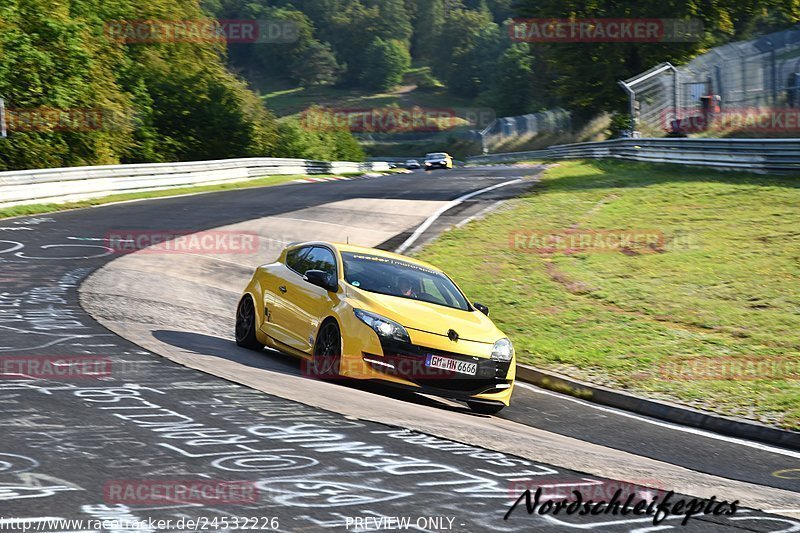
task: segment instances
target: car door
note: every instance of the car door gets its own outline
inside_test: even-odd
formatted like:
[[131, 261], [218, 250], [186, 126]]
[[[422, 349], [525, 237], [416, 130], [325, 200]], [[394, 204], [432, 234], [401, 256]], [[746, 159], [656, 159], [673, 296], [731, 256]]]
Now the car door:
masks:
[[334, 253], [330, 248], [322, 246], [313, 246], [308, 253], [304, 254], [294, 267], [294, 274], [287, 277], [285, 285], [285, 291], [279, 290], [279, 294], [283, 297], [282, 311], [281, 316], [277, 317], [278, 325], [288, 333], [290, 341], [286, 344], [296, 349], [310, 354], [314, 344], [316, 331], [322, 318], [326, 317], [338, 299], [322, 288], [311, 284], [303, 279], [303, 274], [310, 270], [321, 270], [338, 278], [337, 264]]
[[311, 251], [311, 245], [292, 249], [287, 252], [285, 262], [269, 266], [269, 275], [262, 277], [263, 301], [263, 307], [265, 311], [265, 319], [261, 328], [263, 332], [280, 342], [289, 346], [295, 347], [301, 344], [296, 333], [289, 329], [290, 320], [287, 318], [291, 311], [288, 307], [292, 303], [286, 296], [290, 283], [297, 277], [303, 257]]

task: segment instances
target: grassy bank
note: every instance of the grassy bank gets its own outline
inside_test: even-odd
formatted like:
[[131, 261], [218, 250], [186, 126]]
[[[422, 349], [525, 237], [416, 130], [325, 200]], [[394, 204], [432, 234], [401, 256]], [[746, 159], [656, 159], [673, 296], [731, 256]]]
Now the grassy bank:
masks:
[[262, 101], [277, 117], [297, 116], [312, 105], [316, 105], [337, 109], [371, 109], [392, 106], [407, 108], [415, 106], [438, 109], [450, 109], [456, 107], [472, 107], [476, 105], [472, 100], [455, 97], [447, 92], [443, 87], [419, 88], [419, 75], [430, 72], [427, 67], [416, 67], [407, 72], [402, 83], [396, 87], [383, 91], [373, 91], [327, 86], [297, 87], [286, 81], [265, 76], [251, 81], [252, 85], [262, 94]]
[[[562, 162], [548, 170], [534, 193], [513, 201], [487, 218], [449, 232], [419, 255], [455, 274], [473, 299], [491, 305], [493, 318], [514, 340], [520, 361], [604, 385], [788, 428], [800, 429], [800, 213], [800, 177], [773, 177], [666, 166], [613, 162]], [[544, 236], [569, 228], [574, 232], [558, 245]], [[625, 247], [616, 246], [618, 236], [648, 236]], [[591, 235], [587, 230], [621, 230]]]

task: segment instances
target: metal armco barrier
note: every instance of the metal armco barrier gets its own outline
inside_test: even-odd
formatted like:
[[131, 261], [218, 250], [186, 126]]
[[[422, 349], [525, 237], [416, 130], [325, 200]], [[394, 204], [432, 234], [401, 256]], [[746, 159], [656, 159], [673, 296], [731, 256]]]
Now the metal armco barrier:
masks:
[[623, 139], [552, 146], [547, 149], [525, 152], [494, 154], [469, 158], [467, 163], [498, 163], [542, 159], [589, 159], [612, 158], [645, 162], [683, 164], [725, 169], [745, 170], [759, 173], [776, 172], [800, 172], [800, 139], [751, 139], [641, 138], [637, 139]]
[[328, 162], [297, 159], [249, 158], [198, 162], [123, 165], [45, 169], [4, 172], [0, 173], [0, 208], [24, 204], [71, 201], [105, 196], [111, 194], [137, 192], [196, 185], [205, 185], [246, 180], [269, 175], [290, 175], [339, 174], [390, 170], [387, 162], [356, 163], [350, 162]]

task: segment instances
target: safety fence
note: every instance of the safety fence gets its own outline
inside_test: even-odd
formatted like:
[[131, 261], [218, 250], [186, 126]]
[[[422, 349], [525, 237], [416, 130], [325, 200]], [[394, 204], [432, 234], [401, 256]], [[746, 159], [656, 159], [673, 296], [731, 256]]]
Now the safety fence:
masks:
[[716, 139], [694, 138], [642, 138], [638, 139], [617, 139], [606, 141], [581, 143], [553, 146], [543, 150], [488, 155], [469, 158], [468, 163], [501, 163], [545, 159], [589, 159], [610, 158], [658, 163], [667, 163], [702, 166], [723, 169], [745, 170], [762, 173], [771, 172], [800, 172], [800, 139]]
[[529, 137], [567, 131], [571, 131], [572, 123], [570, 113], [563, 109], [558, 108], [537, 113], [508, 117], [497, 118], [482, 130], [475, 130], [476, 138], [481, 140], [485, 149], [512, 138]]
[[[723, 130], [752, 131], [751, 136], [758, 137], [768, 133], [778, 133], [787, 138], [787, 132], [800, 133], [800, 126], [792, 110], [800, 110], [800, 24], [789, 29], [761, 36], [751, 40], [731, 43], [714, 48], [683, 65], [675, 67], [666, 62], [620, 83], [631, 96], [630, 112], [635, 121], [634, 129], [640, 131], [643, 136], [663, 135], [671, 131], [682, 131], [686, 133], [699, 133], [717, 129]], [[765, 124], [764, 115], [774, 118]]]

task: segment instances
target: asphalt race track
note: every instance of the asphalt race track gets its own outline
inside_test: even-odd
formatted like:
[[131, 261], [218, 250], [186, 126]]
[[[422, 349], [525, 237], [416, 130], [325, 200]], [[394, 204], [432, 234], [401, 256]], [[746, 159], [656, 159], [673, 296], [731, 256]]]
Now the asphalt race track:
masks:
[[[260, 527], [277, 517], [277, 531], [358, 531], [355, 518], [370, 526], [382, 517], [409, 517], [416, 531], [487, 531], [546, 530], [650, 531], [676, 529], [691, 531], [800, 531], [800, 453], [689, 431], [518, 385], [511, 407], [497, 417], [476, 416], [453, 402], [362, 384], [320, 382], [303, 377], [298, 362], [276, 353], [255, 354], [234, 346], [232, 332], [235, 301], [253, 266], [273, 259], [282, 245], [291, 240], [349, 238], [351, 242], [393, 248], [403, 243], [431, 214], [459, 196], [523, 178], [470, 199], [444, 214], [419, 241], [533, 186], [537, 169], [483, 168], [301, 184], [154, 200], [0, 221], [0, 360], [50, 355], [110, 358], [112, 372], [98, 377], [38, 379], [5, 374], [0, 382], [0, 530], [40, 524], [39, 531], [89, 531], [78, 527], [47, 527], [47, 519], [137, 518], [141, 519], [254, 518]], [[698, 516], [681, 526], [682, 516], [671, 516], [655, 527], [651, 517], [527, 515], [521, 505], [507, 521], [502, 519], [523, 486], [578, 486], [611, 495], [614, 487], [638, 486], [641, 499], [668, 491], [731, 501], [740, 498], [742, 507], [734, 516]], [[104, 246], [108, 233], [126, 231], [201, 231], [221, 228], [251, 231], [261, 236], [262, 252], [237, 257], [138, 253], [120, 256]], [[167, 480], [253, 482], [257, 492], [235, 503], [177, 503], [173, 501], [122, 501], [118, 487]]]

